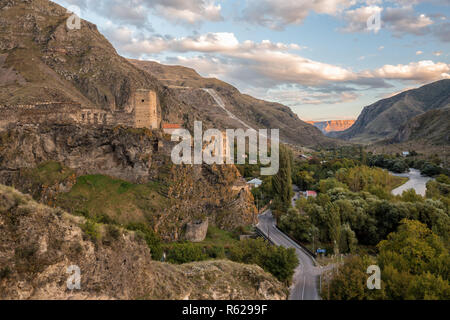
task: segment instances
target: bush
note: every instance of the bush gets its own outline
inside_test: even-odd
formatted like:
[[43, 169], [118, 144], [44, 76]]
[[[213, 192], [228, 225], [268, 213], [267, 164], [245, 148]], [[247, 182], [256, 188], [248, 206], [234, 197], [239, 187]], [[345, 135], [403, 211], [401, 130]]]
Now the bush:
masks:
[[98, 227], [98, 224], [89, 220], [87, 220], [81, 227], [86, 236], [92, 241], [95, 242], [101, 239], [101, 234]]
[[8, 278], [12, 272], [11, 272], [10, 268], [6, 266], [7, 267], [5, 267], [1, 269], [0, 270], [0, 280]]
[[229, 256], [232, 261], [248, 264], [255, 264], [259, 266], [276, 277], [280, 281], [290, 284], [295, 270], [299, 263], [294, 249], [288, 249], [267, 244], [263, 239], [249, 239], [240, 242], [234, 246], [230, 248]]
[[144, 239], [150, 249], [152, 258], [154, 260], [162, 260], [163, 251], [161, 243], [161, 240], [157, 234], [151, 229], [145, 225], [141, 223], [129, 223], [125, 228], [131, 231], [134, 231], [140, 236]]
[[205, 248], [206, 253], [210, 258], [217, 259], [223, 259], [227, 256], [225, 256], [225, 251], [223, 246], [209, 246]]
[[434, 164], [430, 163], [426, 163], [421, 169], [421, 173], [424, 175], [430, 176], [434, 176], [440, 174], [441, 172], [441, 168], [438, 166]]
[[204, 253], [201, 247], [190, 243], [176, 243], [166, 247], [166, 261], [170, 263], [178, 264], [182, 264], [196, 261], [200, 261], [207, 260], [208, 256]]

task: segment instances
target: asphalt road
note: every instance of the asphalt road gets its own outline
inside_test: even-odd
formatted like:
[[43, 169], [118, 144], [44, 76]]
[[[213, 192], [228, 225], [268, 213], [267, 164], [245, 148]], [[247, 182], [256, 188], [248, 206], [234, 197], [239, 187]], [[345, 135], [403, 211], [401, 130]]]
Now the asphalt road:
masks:
[[319, 277], [322, 271], [321, 267], [316, 267], [311, 256], [298, 245], [276, 227], [276, 221], [272, 214], [271, 210], [268, 210], [259, 216], [259, 222], [257, 226], [260, 231], [276, 245], [288, 248], [294, 248], [299, 259], [299, 265], [295, 271], [293, 284], [290, 289], [290, 300], [320, 300], [319, 293]]

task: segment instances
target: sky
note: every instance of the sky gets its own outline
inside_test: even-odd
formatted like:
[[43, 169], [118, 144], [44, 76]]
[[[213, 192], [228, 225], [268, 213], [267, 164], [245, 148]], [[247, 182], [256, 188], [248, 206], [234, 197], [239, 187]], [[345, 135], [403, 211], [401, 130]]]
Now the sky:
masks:
[[235, 86], [242, 92], [264, 100], [279, 102], [290, 107], [301, 119], [310, 121], [356, 119], [364, 107], [384, 98], [432, 82], [450, 77], [450, 0], [226, 0], [54, 0], [75, 13], [78, 6], [80, 16], [96, 25], [122, 56], [193, 68], [203, 76], [218, 78]]

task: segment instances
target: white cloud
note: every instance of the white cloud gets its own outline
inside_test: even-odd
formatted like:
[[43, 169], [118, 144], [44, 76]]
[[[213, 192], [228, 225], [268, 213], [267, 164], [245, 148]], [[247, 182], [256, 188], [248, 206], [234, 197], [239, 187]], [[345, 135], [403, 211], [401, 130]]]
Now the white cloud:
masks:
[[419, 51], [421, 50], [417, 51], [416, 50], [416, 55], [422, 55], [423, 53], [423, 51]]
[[307, 0], [249, 0], [246, 7], [243, 11], [242, 21], [243, 20], [250, 23], [256, 24], [270, 28], [280, 30], [287, 26], [292, 24], [297, 25], [302, 24], [310, 12], [315, 12], [320, 14], [335, 15], [341, 12], [345, 9], [355, 4], [357, 0], [317, 0], [313, 1]]
[[219, 21], [223, 20], [221, 13], [221, 5], [216, 3], [212, 0], [147, 0], [148, 6], [154, 9], [156, 13], [162, 15], [168, 20], [175, 22], [183, 22], [191, 24], [195, 24], [202, 21]]
[[347, 10], [343, 15], [345, 26], [340, 30], [344, 32], [363, 32], [368, 31], [367, 24], [368, 19], [376, 14], [380, 14], [381, 18], [381, 28], [386, 28], [393, 32], [397, 36], [407, 33], [418, 35], [422, 35], [430, 31], [426, 28], [430, 26], [434, 23], [431, 18], [424, 14], [416, 15], [413, 7], [409, 5], [401, 7], [388, 7], [384, 9], [383, 7], [374, 5], [360, 7], [352, 10]]
[[435, 63], [429, 60], [422, 61], [409, 63], [408, 65], [386, 65], [373, 71], [367, 71], [363, 74], [369, 77], [373, 77], [385, 79], [404, 80], [411, 80], [424, 82], [442, 79], [450, 78], [450, 65], [442, 62]]
[[427, 81], [447, 78], [450, 71], [448, 64], [440, 62], [426, 61], [413, 62], [406, 65], [386, 65], [378, 69], [356, 72], [351, 69], [309, 59], [295, 53], [301, 46], [294, 44], [274, 43], [268, 40], [259, 42], [247, 41], [240, 42], [233, 33], [209, 33], [197, 36], [176, 38], [152, 37], [148, 38], [130, 37], [130, 30], [120, 28], [110, 36], [116, 43], [120, 51], [125, 52], [129, 55], [137, 57], [159, 53], [198, 53], [202, 55], [194, 57], [177, 57], [178, 63], [200, 69], [199, 71], [206, 75], [230, 79], [234, 78], [242, 82], [247, 82], [256, 86], [268, 87], [281, 84], [298, 84], [306, 86], [319, 86], [329, 83], [350, 83], [367, 86], [378, 87], [386, 86], [385, 80], [400, 80]]
[[64, 5], [76, 5], [84, 10], [88, 10], [94, 12], [102, 17], [110, 20], [116, 24], [123, 24], [151, 30], [151, 22], [149, 19], [150, 13], [175, 23], [181, 23], [194, 25], [206, 21], [223, 21], [221, 4], [216, 4], [216, 0], [94, 0], [54, 0]]
[[346, 25], [340, 31], [347, 32], [357, 32], [370, 31], [367, 26], [367, 22], [371, 16], [378, 14], [382, 14], [383, 8], [375, 5], [370, 5], [372, 6], [361, 7], [353, 10], [349, 10], [345, 12], [344, 17], [345, 22], [346, 20]]
[[433, 20], [425, 14], [416, 15], [413, 8], [410, 6], [405, 7], [397, 8], [388, 8], [386, 9], [382, 18], [383, 22], [392, 30], [395, 35], [401, 35], [404, 33], [408, 33], [418, 35], [422, 35], [426, 32], [425, 28], [433, 24]]
[[283, 86], [272, 89], [261, 91], [262, 90], [250, 91], [250, 94], [261, 97], [266, 100], [278, 102], [282, 103], [288, 106], [310, 105], [331, 104], [329, 105], [354, 101], [360, 96], [354, 92], [348, 91], [341, 92], [325, 91], [315, 91], [303, 90], [297, 86], [293, 86], [289, 88]]

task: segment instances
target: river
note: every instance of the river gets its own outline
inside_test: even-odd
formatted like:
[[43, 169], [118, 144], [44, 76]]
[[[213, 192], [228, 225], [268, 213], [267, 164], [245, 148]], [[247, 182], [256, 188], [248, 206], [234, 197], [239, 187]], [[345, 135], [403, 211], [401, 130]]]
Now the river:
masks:
[[410, 189], [414, 189], [416, 193], [420, 195], [425, 196], [426, 192], [426, 183], [433, 179], [426, 176], [422, 176], [419, 170], [415, 169], [410, 169], [409, 173], [398, 174], [390, 172], [393, 176], [405, 177], [409, 178], [408, 182], [391, 191], [393, 195], [401, 195], [405, 191]]

